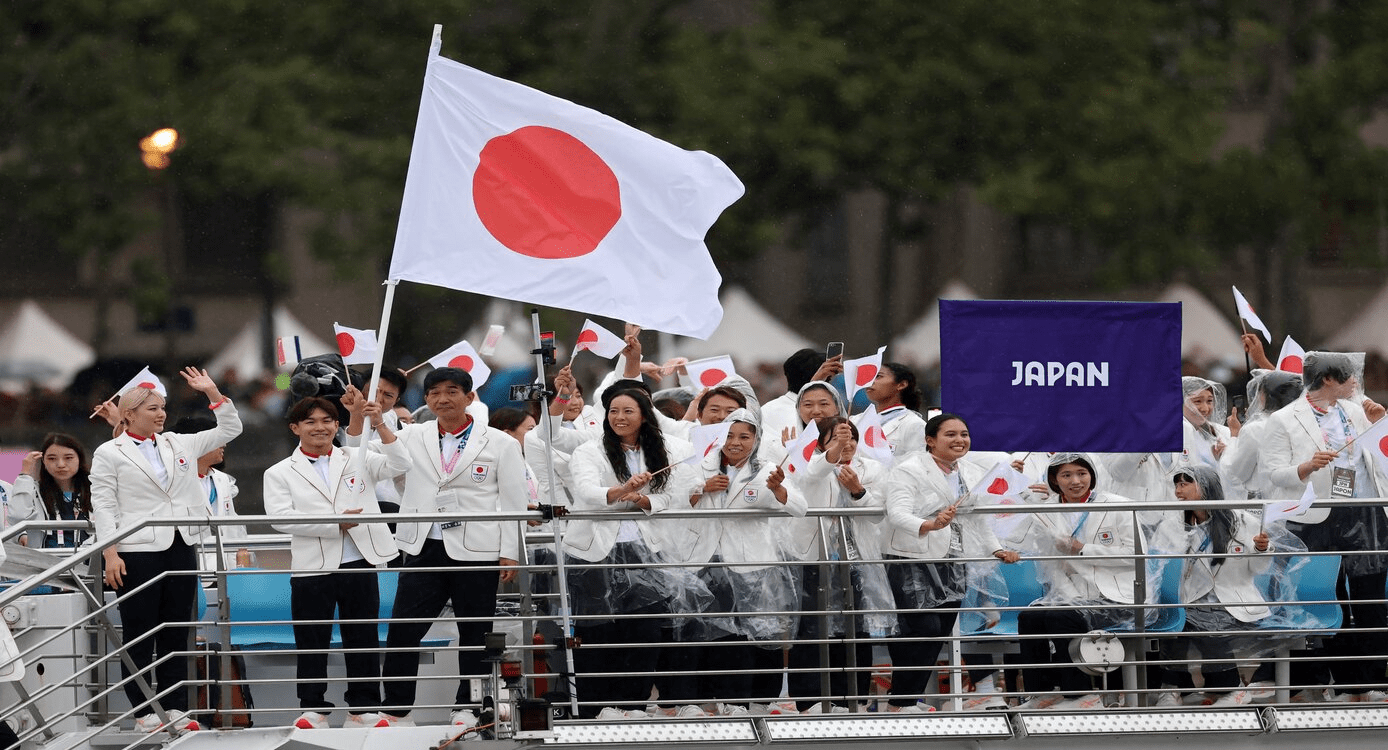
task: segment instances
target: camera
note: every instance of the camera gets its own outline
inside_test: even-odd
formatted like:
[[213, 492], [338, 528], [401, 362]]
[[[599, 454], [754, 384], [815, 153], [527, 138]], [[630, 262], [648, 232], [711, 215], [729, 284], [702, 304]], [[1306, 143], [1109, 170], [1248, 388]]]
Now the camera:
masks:
[[544, 386], [536, 383], [518, 384], [510, 386], [509, 396], [511, 401], [543, 401], [546, 397], [554, 395], [554, 392], [546, 390]]

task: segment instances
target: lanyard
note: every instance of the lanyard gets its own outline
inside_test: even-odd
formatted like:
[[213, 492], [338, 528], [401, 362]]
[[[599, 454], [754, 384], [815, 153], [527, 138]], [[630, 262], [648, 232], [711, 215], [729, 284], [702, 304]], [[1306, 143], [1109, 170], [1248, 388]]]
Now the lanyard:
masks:
[[1086, 523], [1090, 515], [1090, 511], [1084, 511], [1071, 535], [1072, 539], [1078, 538], [1078, 536]]
[[[469, 423], [469, 425], [460, 435], [454, 451], [451, 457], [441, 459], [442, 468], [445, 475], [451, 474], [456, 466], [470, 436], [473, 423]], [[440, 436], [441, 445], [444, 436]]]
[[208, 476], [210, 489], [209, 496], [209, 502], [215, 511], [216, 507], [217, 509], [218, 495], [215, 480]]

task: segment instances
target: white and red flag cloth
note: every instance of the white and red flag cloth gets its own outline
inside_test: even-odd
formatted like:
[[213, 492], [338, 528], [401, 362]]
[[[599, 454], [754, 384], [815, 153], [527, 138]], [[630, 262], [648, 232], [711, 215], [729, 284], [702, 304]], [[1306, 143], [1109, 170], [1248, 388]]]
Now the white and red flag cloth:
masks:
[[1261, 524], [1265, 527], [1279, 520], [1297, 517], [1309, 510], [1316, 500], [1312, 483], [1308, 482], [1302, 496], [1296, 500], [1282, 500], [1265, 503]]
[[585, 319], [585, 323], [579, 333], [574, 350], [575, 354], [579, 351], [590, 351], [601, 357], [611, 359], [621, 352], [626, 346], [625, 340], [589, 319]]
[[337, 346], [345, 365], [366, 364], [374, 364], [375, 355], [377, 347], [377, 339], [375, 330], [363, 329], [355, 329], [340, 325], [335, 322], [334, 329]]
[[736, 375], [731, 357], [725, 355], [697, 360], [686, 363], [685, 367], [688, 377], [696, 389], [711, 388]]
[[1013, 504], [1025, 502], [1023, 495], [1033, 482], [1024, 474], [1016, 470], [1008, 461], [999, 461], [969, 492], [977, 504]]
[[813, 457], [816, 450], [819, 433], [817, 422], [811, 421], [806, 426], [799, 436], [787, 445], [787, 456], [785, 460], [785, 470], [787, 474], [793, 475], [803, 473], [809, 462]]
[[427, 360], [429, 364], [435, 368], [451, 367], [461, 369], [468, 372], [472, 378], [474, 391], [479, 388], [490, 378], [491, 370], [473, 346], [467, 340], [462, 340]]
[[865, 411], [858, 417], [856, 423], [859, 433], [858, 452], [866, 458], [870, 458], [880, 463], [886, 468], [890, 468], [894, 462], [894, 456], [890, 443], [886, 437], [880, 415], [877, 411], [875, 405], [869, 405]]
[[1262, 333], [1266, 342], [1271, 343], [1271, 335], [1267, 326], [1263, 323], [1250, 304], [1234, 285], [1232, 288], [1238, 314], [1240, 318]]
[[162, 397], [167, 398], [167, 392], [166, 388], [159, 378], [153, 374], [147, 366], [146, 366], [117, 391], [118, 396], [123, 394], [132, 389], [139, 387], [148, 388], [153, 390]]
[[1372, 453], [1375, 462], [1381, 466], [1383, 461], [1388, 460], [1388, 415], [1381, 418], [1357, 437], [1354, 442], [1359, 443], [1362, 449]]
[[692, 454], [681, 463], [698, 464], [709, 454], [719, 450], [726, 442], [732, 423], [727, 421], [706, 425], [698, 424], [691, 428], [689, 438], [694, 450]]
[[1277, 362], [1277, 370], [1299, 374], [1303, 373], [1304, 360], [1306, 352], [1291, 336], [1287, 336], [1281, 349]]
[[707, 153], [685, 151], [605, 115], [514, 82], [496, 78], [439, 55], [437, 27], [427, 67], [389, 277], [620, 319], [676, 334], [707, 338], [719, 324], [723, 313], [717, 295], [722, 280], [703, 241], [721, 212], [744, 194], [743, 184], [719, 159]]
[[886, 347], [882, 346], [872, 355], [843, 362], [844, 381], [847, 391], [848, 403], [851, 405], [857, 392], [871, 384], [881, 369], [883, 357]]

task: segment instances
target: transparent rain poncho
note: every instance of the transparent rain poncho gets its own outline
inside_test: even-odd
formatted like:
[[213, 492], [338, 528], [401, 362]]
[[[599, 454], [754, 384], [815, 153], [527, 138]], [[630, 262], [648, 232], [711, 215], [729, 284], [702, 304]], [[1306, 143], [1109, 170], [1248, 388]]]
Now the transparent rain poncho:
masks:
[[[1033, 606], [1062, 607], [1073, 610], [1083, 618], [1088, 629], [1123, 630], [1132, 628], [1134, 623], [1133, 609], [1129, 605], [1134, 604], [1135, 548], [1148, 551], [1147, 539], [1131, 511], [1105, 511], [1103, 505], [1112, 502], [1131, 502], [1129, 498], [1104, 493], [1102, 476], [1096, 475], [1097, 463], [1090, 454], [1058, 453], [1051, 458], [1047, 479], [1056, 493], [1061, 493], [1054, 474], [1067, 464], [1078, 464], [1088, 467], [1093, 480], [1088, 498], [1082, 503], [1073, 503], [1074, 512], [1039, 514], [1035, 537], [1031, 542], [1036, 554], [1057, 557], [1038, 561], [1038, 572], [1046, 592]], [[1160, 600], [1168, 560], [1149, 559], [1145, 561], [1147, 586], [1146, 604], [1154, 604]], [[1160, 614], [1156, 608], [1146, 608], [1145, 621], [1149, 624], [1156, 622]], [[1078, 553], [1071, 551], [1077, 544], [1082, 546]]]
[[[794, 632], [794, 618], [787, 613], [797, 610], [796, 581], [791, 568], [782, 564], [782, 556], [775, 541], [774, 524], [786, 520], [775, 516], [762, 518], [719, 518], [701, 519], [701, 532], [721, 541], [710, 562], [751, 563], [727, 566], [710, 565], [701, 569], [698, 574], [717, 599], [719, 611], [732, 614], [718, 626], [754, 641], [782, 640]], [[702, 496], [697, 508], [775, 507], [766, 500], [766, 478], [776, 466], [753, 455], [728, 490]], [[748, 409], [737, 409], [724, 422], [746, 424], [752, 428], [759, 443], [760, 427], [757, 414]], [[711, 456], [703, 465], [706, 469], [722, 464]], [[787, 487], [787, 491], [799, 494], [797, 489]]]
[[1220, 468], [1226, 489], [1226, 498], [1259, 498], [1276, 496], [1260, 458], [1264, 441], [1271, 424], [1268, 418], [1271, 414], [1300, 398], [1302, 394], [1302, 382], [1299, 374], [1259, 369], [1254, 371], [1247, 387], [1247, 412], [1241, 415], [1242, 425], [1237, 441], [1226, 449], [1220, 460]]
[[[1178, 533], [1183, 537], [1184, 553], [1194, 556], [1171, 564], [1180, 565], [1180, 601], [1186, 605], [1185, 636], [1163, 642], [1163, 658], [1185, 661], [1199, 656], [1207, 660], [1232, 660], [1204, 666], [1206, 671], [1236, 668], [1234, 660], [1267, 657], [1288, 641], [1277, 630], [1315, 626], [1302, 607], [1281, 602], [1291, 598], [1308, 558], [1296, 554], [1306, 551], [1300, 540], [1279, 524], [1264, 530], [1255, 515], [1239, 509], [1200, 509], [1198, 500], [1191, 500], [1192, 508], [1183, 513]], [[1219, 476], [1207, 467], [1194, 466], [1172, 471], [1173, 482], [1191, 480], [1199, 488], [1200, 500], [1223, 500]], [[1269, 536], [1267, 551], [1258, 552], [1256, 541], [1260, 532]], [[1265, 630], [1261, 634], [1236, 631]]]
[[1183, 404], [1183, 428], [1184, 462], [1205, 464], [1217, 468], [1220, 455], [1232, 442], [1231, 432], [1225, 423], [1228, 416], [1228, 399], [1223, 385], [1203, 378], [1188, 376], [1182, 378]]
[[1275, 370], [1255, 369], [1247, 386], [1247, 402], [1246, 413], [1239, 415], [1245, 427], [1263, 420], [1268, 416], [1287, 405], [1302, 395], [1303, 385], [1300, 374]]

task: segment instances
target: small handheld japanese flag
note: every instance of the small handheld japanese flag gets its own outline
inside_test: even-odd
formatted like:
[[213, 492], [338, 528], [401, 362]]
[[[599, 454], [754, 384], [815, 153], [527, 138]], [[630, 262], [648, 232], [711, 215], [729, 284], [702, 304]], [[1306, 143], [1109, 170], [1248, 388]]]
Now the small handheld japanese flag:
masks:
[[1239, 317], [1244, 320], [1250, 325], [1262, 333], [1266, 342], [1271, 343], [1271, 335], [1267, 327], [1261, 320], [1247, 300], [1236, 287], [1232, 287], [1238, 313]]
[[819, 434], [817, 422], [811, 421], [806, 426], [799, 436], [788, 445], [785, 469], [787, 474], [792, 475], [802, 473], [814, 455], [817, 445]]
[[1024, 502], [1022, 494], [1027, 491], [1031, 482], [1024, 474], [1013, 468], [1009, 462], [1000, 460], [969, 492], [979, 504], [1012, 504]]
[[726, 441], [732, 422], [721, 422], [708, 425], [696, 425], [690, 429], [689, 440], [695, 451], [682, 463], [693, 464], [698, 464], [709, 454], [720, 449]]
[[859, 453], [880, 463], [885, 467], [890, 467], [894, 462], [894, 455], [890, 444], [885, 434], [880, 415], [877, 411], [875, 405], [869, 405], [865, 411], [858, 417], [856, 423], [859, 433]]
[[1305, 351], [1291, 336], [1287, 336], [1283, 345], [1277, 361], [1277, 370], [1301, 374], [1303, 370]]
[[471, 344], [464, 339], [427, 360], [434, 368], [453, 367], [467, 371], [472, 377], [474, 390], [480, 388], [489, 378], [491, 371]]
[[1300, 500], [1284, 500], [1265, 503], [1262, 521], [1264, 528], [1277, 521], [1299, 516], [1311, 508], [1316, 500], [1312, 483], [1308, 482]]
[[718, 385], [728, 378], [736, 375], [732, 360], [727, 356], [719, 356], [689, 362], [684, 366], [695, 388], [711, 388]]
[[1372, 455], [1372, 460], [1377, 463], [1388, 459], [1388, 417], [1382, 417], [1356, 437], [1354, 443], [1360, 445], [1363, 450]]
[[578, 336], [574, 351], [576, 356], [578, 351], [590, 351], [601, 357], [611, 359], [621, 352], [626, 346], [626, 342], [620, 337], [595, 323], [588, 318], [585, 322]]
[[875, 355], [844, 361], [844, 380], [847, 391], [848, 402], [851, 406], [856, 392], [870, 385], [876, 377], [881, 368], [883, 357], [886, 347], [879, 347]]
[[132, 389], [139, 387], [148, 388], [153, 390], [162, 397], [167, 398], [167, 392], [166, 388], [157, 376], [152, 373], [147, 366], [117, 391], [119, 396]]
[[337, 344], [345, 365], [366, 364], [373, 364], [377, 347], [376, 331], [372, 330], [355, 329], [339, 325], [335, 321], [334, 328]]

